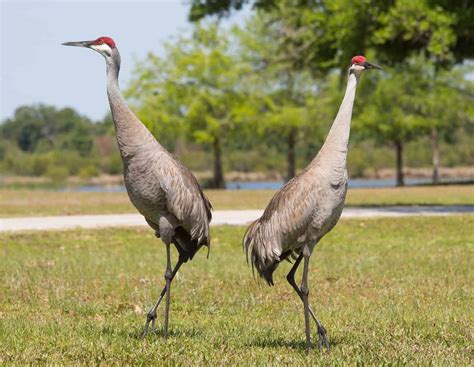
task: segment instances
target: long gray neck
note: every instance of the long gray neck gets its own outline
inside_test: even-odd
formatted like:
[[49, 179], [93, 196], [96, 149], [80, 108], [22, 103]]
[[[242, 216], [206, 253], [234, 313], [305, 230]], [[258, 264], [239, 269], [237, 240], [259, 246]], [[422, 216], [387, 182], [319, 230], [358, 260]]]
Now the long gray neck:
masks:
[[353, 72], [349, 76], [344, 98], [324, 144], [316, 157], [313, 161], [319, 165], [324, 164], [321, 162], [325, 162], [330, 165], [333, 170], [345, 170], [346, 168], [348, 145], [350, 133], [350, 126], [351, 122], [353, 105], [355, 97], [356, 88], [360, 74]]
[[119, 89], [118, 79], [119, 75], [121, 59], [117, 49], [114, 49], [113, 52], [112, 57], [106, 57], [107, 82], [107, 90], [110, 106], [113, 114], [113, 109], [117, 107], [117, 104], [124, 103], [122, 95]]
[[112, 117], [115, 127], [117, 140], [121, 154], [123, 159], [135, 155], [143, 144], [150, 143], [157, 143], [149, 131], [129, 108], [125, 101], [119, 88], [118, 79], [120, 67], [120, 55], [115, 47], [111, 57], [106, 57], [107, 73], [107, 91]]

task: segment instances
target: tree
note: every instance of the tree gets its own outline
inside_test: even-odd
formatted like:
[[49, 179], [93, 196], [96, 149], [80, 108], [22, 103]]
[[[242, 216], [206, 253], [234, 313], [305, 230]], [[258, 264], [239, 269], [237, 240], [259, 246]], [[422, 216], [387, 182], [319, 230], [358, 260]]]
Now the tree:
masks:
[[[424, 57], [412, 58], [402, 69], [399, 64], [393, 68], [386, 68], [386, 74], [378, 79], [363, 85], [360, 92], [362, 109], [355, 119], [355, 127], [366, 135], [374, 138], [380, 143], [387, 141], [391, 142], [396, 151], [396, 178], [398, 187], [404, 184], [403, 169], [403, 150], [406, 143], [424, 134], [428, 134], [435, 126], [442, 131], [446, 139], [453, 139], [455, 131], [466, 121], [470, 119], [468, 109], [473, 100], [467, 89], [470, 83], [464, 79], [461, 70], [445, 71], [435, 79], [433, 77], [435, 65]], [[461, 81], [464, 80], [465, 87]]]
[[329, 67], [346, 65], [348, 56], [352, 56], [356, 52], [363, 52], [367, 49], [375, 47], [379, 56], [384, 58], [384, 62], [402, 62], [414, 52], [422, 51], [439, 56], [446, 61], [451, 57], [457, 64], [474, 57], [474, 49], [472, 45], [474, 30], [474, 8], [471, 0], [394, 0], [390, 1], [376, 0], [338, 0], [324, 1], [276, 0], [191, 0], [189, 19], [194, 22], [210, 16], [224, 17], [242, 9], [247, 4], [251, 4], [255, 12], [271, 14], [275, 21], [283, 20], [288, 24], [293, 24], [299, 31], [286, 39], [295, 44], [306, 45], [306, 52], [295, 55], [301, 65], [307, 60], [325, 60]]
[[[453, 65], [474, 57], [474, 48], [472, 44], [474, 37], [474, 8], [471, 0], [396, 0], [392, 1], [362, 0], [303, 1], [291, 0], [229, 1], [216, 2], [212, 0], [194, 0], [191, 4], [190, 19], [195, 20], [209, 15], [226, 16], [233, 10], [240, 10], [244, 4], [251, 3], [256, 11], [268, 13], [274, 18], [274, 22], [285, 24], [291, 31], [281, 38], [280, 45], [288, 50], [294, 50], [290, 53], [294, 69], [304, 67], [316, 72], [327, 72], [332, 68], [339, 68], [342, 82], [347, 61], [352, 55], [373, 50], [376, 59], [386, 65], [403, 67], [411, 57], [422, 54], [435, 64], [434, 80], [441, 69], [451, 69]], [[438, 131], [440, 126], [438, 122], [431, 127], [433, 154], [433, 179], [437, 181]]]
[[92, 122], [88, 119], [80, 115], [71, 108], [57, 109], [51, 106], [39, 105], [35, 106], [21, 106], [15, 112], [13, 118], [6, 119], [0, 128], [0, 136], [16, 143], [21, 150], [29, 153], [36, 152], [47, 152], [55, 149], [74, 150], [78, 152], [82, 156], [86, 156], [91, 153], [93, 146], [93, 133]]
[[2, 168], [7, 172], [24, 175], [46, 175], [56, 180], [62, 179], [69, 175], [81, 174], [85, 176], [86, 171], [89, 176], [98, 173], [96, 167], [96, 125], [91, 121], [70, 108], [59, 109], [52, 106], [42, 105], [20, 106], [15, 112], [13, 117], [6, 119], [0, 127], [0, 141], [8, 142], [8, 144], [2, 143], [4, 151], [1, 158]]
[[241, 10], [244, 6], [250, 2], [253, 2], [253, 7], [256, 9], [268, 9], [274, 7], [277, 1], [275, 0], [259, 0], [255, 1], [245, 0], [191, 0], [191, 8], [189, 16], [189, 19], [194, 22], [199, 21], [203, 18], [209, 15], [217, 15], [218, 17], [229, 16], [232, 10]]
[[306, 71], [292, 69], [288, 62], [290, 55], [283, 49], [279, 48], [278, 41], [282, 32], [281, 25], [272, 24], [270, 17], [252, 17], [247, 23], [245, 29], [233, 28], [239, 39], [239, 54], [243, 62], [251, 65], [253, 72], [247, 76], [244, 84], [247, 94], [247, 104], [252, 103], [249, 99], [254, 100], [253, 104], [256, 108], [252, 111], [253, 122], [257, 131], [265, 138], [268, 134], [275, 133], [284, 137], [286, 146], [287, 164], [286, 180], [290, 180], [296, 173], [296, 157], [295, 150], [299, 136], [304, 128], [315, 123], [309, 119], [311, 115], [308, 111], [308, 103], [317, 90], [316, 80]]
[[227, 33], [212, 25], [206, 28], [197, 25], [191, 37], [182, 37], [172, 44], [166, 44], [166, 57], [162, 59], [150, 54], [146, 61], [136, 68], [136, 82], [132, 84], [128, 94], [138, 102], [139, 113], [145, 121], [152, 121], [151, 129], [166, 121], [181, 124], [183, 130], [190, 139], [210, 147], [213, 153], [213, 179], [209, 186], [219, 188], [225, 187], [222, 158], [223, 149], [228, 133], [235, 128], [234, 112], [244, 98], [239, 89], [240, 78], [245, 71], [245, 66], [238, 63], [232, 51], [232, 46]]
[[462, 127], [472, 123], [474, 119], [474, 111], [472, 106], [474, 101], [474, 83], [468, 78], [468, 74], [472, 72], [472, 68], [466, 67], [455, 67], [454, 69], [442, 70], [437, 70], [436, 65], [426, 63], [427, 78], [430, 85], [424, 98], [423, 105], [419, 112], [424, 118], [428, 119], [431, 130], [431, 135], [432, 165], [433, 169], [432, 178], [433, 183], [439, 183], [439, 168], [441, 160], [439, 149], [439, 143], [440, 137], [444, 140], [453, 143], [456, 138], [456, 132]]
[[394, 146], [396, 161], [396, 182], [397, 186], [404, 186], [403, 161], [403, 152], [405, 143], [415, 138], [422, 130], [427, 128], [424, 124], [424, 120], [414, 113], [417, 105], [413, 98], [415, 93], [419, 91], [418, 86], [413, 86], [413, 79], [407, 76], [407, 71], [393, 69], [391, 73], [382, 78], [377, 82], [375, 91], [370, 95], [370, 102], [358, 117], [354, 119], [354, 124], [359, 130], [363, 130], [366, 134], [373, 137], [381, 144], [389, 142]]
[[[327, 74], [331, 69], [339, 68], [342, 82], [350, 59], [356, 54], [362, 53], [372, 45], [373, 41], [372, 34], [377, 28], [379, 14], [386, 11], [390, 6], [390, 2], [385, 1], [355, 0], [307, 1], [293, 0], [262, 0], [250, 2], [260, 17], [263, 13], [269, 20], [268, 24], [281, 30], [279, 38], [274, 40], [276, 46], [284, 56], [284, 60], [294, 69], [304, 68], [313, 72]], [[217, 5], [213, 0], [195, 0], [191, 2], [190, 19], [195, 21], [207, 16], [216, 15], [220, 17], [229, 15], [232, 10], [240, 10], [244, 4], [251, 1], [227, 1], [221, 2]]]
[[[420, 0], [416, 1], [406, 0], [397, 0], [385, 13], [380, 16], [380, 25], [374, 35], [374, 39], [378, 53], [384, 56], [386, 62], [402, 64], [410, 57], [421, 54], [427, 58], [426, 67], [431, 70], [432, 82], [427, 84], [427, 95], [432, 96], [434, 101], [441, 90], [437, 81], [438, 75], [443, 70], [450, 70], [456, 62], [461, 62], [467, 57], [473, 57], [472, 47], [466, 47], [466, 41], [472, 40], [474, 36], [474, 13], [471, 6], [465, 1], [453, 2]], [[439, 179], [438, 171], [440, 162], [438, 144], [439, 131], [443, 129], [447, 121], [433, 118], [430, 131], [431, 139], [433, 172], [432, 177], [433, 183], [438, 183]], [[426, 105], [430, 105], [430, 101], [426, 100]], [[471, 24], [466, 23], [470, 18]]]

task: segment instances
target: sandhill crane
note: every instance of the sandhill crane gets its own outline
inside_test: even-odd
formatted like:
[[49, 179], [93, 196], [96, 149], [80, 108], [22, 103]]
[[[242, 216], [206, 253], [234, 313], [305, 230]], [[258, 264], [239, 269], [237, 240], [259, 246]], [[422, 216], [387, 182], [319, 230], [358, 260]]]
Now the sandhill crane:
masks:
[[[168, 335], [170, 292], [171, 282], [181, 265], [191, 259], [202, 246], [210, 247], [209, 225], [212, 207], [192, 173], [177, 160], [164, 148], [157, 141], [145, 126], [128, 107], [119, 89], [118, 80], [120, 65], [120, 55], [114, 41], [108, 37], [100, 37], [92, 41], [68, 42], [62, 45], [90, 48], [105, 57], [107, 74], [107, 92], [118, 144], [123, 163], [124, 181], [130, 200], [136, 208], [145, 218], [150, 227], [155, 230], [156, 237], [161, 238], [166, 245], [167, 265], [164, 276], [166, 284], [154, 306], [148, 311], [145, 327], [142, 334], [143, 337], [147, 335], [150, 323], [153, 330], [155, 329], [156, 311], [165, 294], [166, 299], [163, 332], [165, 340]], [[173, 270], [171, 270], [170, 244], [174, 244], [179, 253], [179, 258]]]
[[[252, 223], [245, 233], [242, 244], [245, 248], [248, 262], [250, 253], [250, 261], [261, 277], [265, 279], [269, 285], [273, 285], [273, 274], [280, 262], [290, 257], [296, 260], [287, 276], [288, 281], [304, 304], [305, 329], [306, 333], [306, 350], [311, 348], [310, 324], [309, 314], [316, 321], [319, 338], [318, 345], [321, 350], [323, 346], [330, 350], [325, 328], [317, 318], [308, 301], [308, 272], [309, 260], [314, 248], [321, 238], [335, 226], [341, 216], [347, 190], [347, 179], [346, 162], [351, 118], [357, 83], [363, 71], [367, 69], [380, 69], [380, 67], [370, 63], [362, 56], [356, 56], [352, 58], [347, 86], [344, 98], [324, 144], [319, 152], [306, 169], [296, 176], [274, 195], [261, 217]], [[304, 264], [301, 287], [297, 286], [294, 275], [303, 258]]]

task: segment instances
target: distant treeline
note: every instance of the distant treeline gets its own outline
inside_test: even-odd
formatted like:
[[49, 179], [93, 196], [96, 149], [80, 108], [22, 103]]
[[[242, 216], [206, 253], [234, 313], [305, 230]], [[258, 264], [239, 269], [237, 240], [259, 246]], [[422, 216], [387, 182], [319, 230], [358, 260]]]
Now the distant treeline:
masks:
[[70, 108], [58, 109], [52, 106], [35, 105], [19, 107], [12, 118], [6, 119], [0, 126], [0, 167], [2, 173], [13, 175], [46, 176], [56, 180], [61, 180], [72, 175], [90, 177], [105, 173], [115, 174], [120, 173], [122, 169], [120, 159], [113, 134], [113, 126], [110, 119], [94, 123], [89, 119]]
[[[19, 107], [13, 117], [4, 121], [0, 126], [0, 173], [8, 175], [46, 176], [58, 181], [73, 175], [87, 178], [103, 174], [121, 174], [122, 166], [115, 140], [113, 124], [109, 116], [100, 121], [94, 122], [70, 108], [58, 109], [51, 106], [36, 105]], [[224, 171], [257, 172], [275, 172], [285, 177], [287, 170], [287, 142], [275, 132], [267, 134], [264, 138], [256, 134], [245, 133], [240, 139], [230, 139], [225, 145], [223, 151], [223, 161]], [[378, 170], [394, 166], [394, 154], [391, 148], [377, 145], [373, 140], [356, 132], [350, 147], [349, 158], [349, 174], [353, 177], [372, 175]], [[172, 139], [162, 139], [158, 138], [188, 166], [195, 171], [212, 171], [213, 159], [212, 150], [204, 145], [189, 142], [183, 136]], [[471, 136], [460, 126], [451, 139], [440, 143], [441, 165], [447, 167], [472, 165], [473, 149]], [[422, 137], [406, 145], [406, 164], [411, 167], [429, 167], [431, 163], [431, 149], [428, 137]], [[297, 170], [303, 168], [319, 149], [323, 136], [302, 132], [297, 137], [298, 143], [295, 150]]]

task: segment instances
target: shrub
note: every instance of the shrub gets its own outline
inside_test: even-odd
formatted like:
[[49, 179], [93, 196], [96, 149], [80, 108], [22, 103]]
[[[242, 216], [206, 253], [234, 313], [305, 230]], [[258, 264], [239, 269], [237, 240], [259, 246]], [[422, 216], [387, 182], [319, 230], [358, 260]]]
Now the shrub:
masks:
[[89, 178], [93, 177], [98, 176], [99, 172], [96, 166], [94, 165], [87, 165], [89, 166], [82, 167], [79, 171], [78, 175], [82, 178]]
[[121, 159], [119, 154], [117, 153], [118, 154], [113, 154], [107, 157], [102, 158], [101, 168], [103, 172], [110, 174], [121, 174], [123, 168]]
[[50, 178], [54, 181], [57, 182], [61, 182], [65, 180], [68, 177], [69, 173], [67, 169], [67, 168], [59, 166], [49, 166], [46, 172], [46, 176]]

